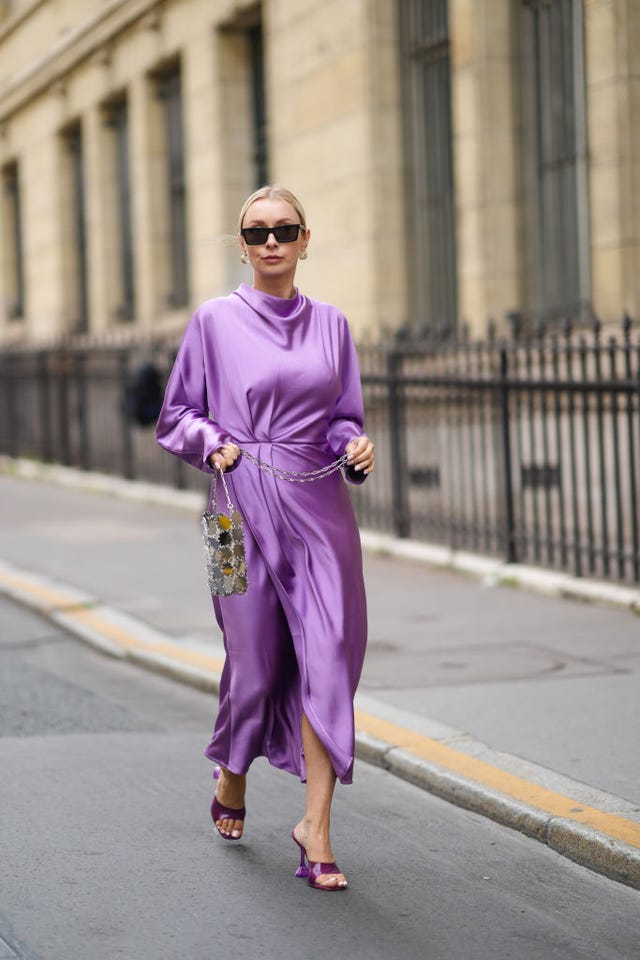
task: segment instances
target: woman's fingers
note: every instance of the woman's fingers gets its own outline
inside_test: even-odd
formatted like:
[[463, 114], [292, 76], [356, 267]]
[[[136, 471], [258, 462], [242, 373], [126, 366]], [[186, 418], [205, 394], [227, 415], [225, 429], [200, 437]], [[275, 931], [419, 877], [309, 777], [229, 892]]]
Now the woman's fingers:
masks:
[[375, 463], [375, 459], [374, 444], [370, 441], [368, 437], [364, 436], [351, 441], [346, 448], [349, 465], [353, 467], [356, 471], [361, 471], [368, 475], [374, 469]]
[[224, 471], [233, 465], [240, 455], [240, 448], [235, 444], [226, 444], [221, 447], [212, 454], [210, 458], [210, 462], [214, 468]]

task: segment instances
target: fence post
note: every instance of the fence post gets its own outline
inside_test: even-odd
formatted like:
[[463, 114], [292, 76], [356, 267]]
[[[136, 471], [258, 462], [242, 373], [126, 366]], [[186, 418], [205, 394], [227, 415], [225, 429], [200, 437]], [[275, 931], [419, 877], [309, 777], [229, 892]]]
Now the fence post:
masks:
[[37, 370], [36, 375], [37, 379], [39, 402], [39, 419], [41, 430], [40, 455], [45, 462], [50, 462], [54, 459], [52, 429], [52, 414], [53, 396], [50, 387], [50, 373], [49, 369], [50, 353], [46, 350], [40, 350], [37, 355]]
[[410, 521], [407, 484], [408, 468], [406, 453], [406, 425], [404, 396], [400, 382], [401, 364], [401, 355], [391, 349], [387, 354], [387, 370], [388, 392], [390, 470], [392, 490], [392, 512], [395, 535], [405, 538], [410, 536]]
[[87, 408], [86, 368], [86, 353], [80, 350], [73, 354], [73, 373], [75, 381], [75, 402], [76, 420], [78, 432], [78, 464], [82, 470], [91, 470], [91, 457], [89, 433], [89, 412]]
[[120, 399], [120, 407], [122, 450], [122, 471], [124, 478], [132, 480], [135, 476], [135, 471], [133, 445], [133, 429], [132, 422], [126, 407], [126, 394], [129, 383], [129, 353], [127, 348], [123, 348], [119, 351], [117, 364], [118, 382], [118, 395]]
[[69, 349], [63, 346], [54, 356], [55, 367], [54, 374], [57, 380], [57, 435], [60, 445], [60, 462], [67, 466], [72, 465], [71, 452], [69, 394], [69, 374], [70, 356]]
[[498, 386], [498, 406], [500, 419], [504, 505], [503, 516], [503, 532], [505, 548], [505, 559], [507, 563], [517, 562], [517, 555], [515, 537], [515, 521], [510, 431], [508, 369], [508, 355], [506, 342], [502, 341], [499, 347], [500, 368]]
[[8, 355], [2, 364], [3, 368], [0, 379], [5, 385], [5, 395], [4, 402], [5, 418], [4, 431], [6, 438], [6, 450], [11, 457], [18, 457], [20, 448], [20, 421], [17, 410], [16, 397], [16, 380], [15, 365], [12, 365]]

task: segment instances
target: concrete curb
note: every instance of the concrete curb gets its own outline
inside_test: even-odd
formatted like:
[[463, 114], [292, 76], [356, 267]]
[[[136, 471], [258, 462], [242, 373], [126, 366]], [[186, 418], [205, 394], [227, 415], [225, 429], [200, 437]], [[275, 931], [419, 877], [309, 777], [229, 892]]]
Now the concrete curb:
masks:
[[[356, 755], [360, 760], [372, 763], [456, 805], [469, 809], [544, 843], [557, 852], [609, 878], [640, 890], [640, 808], [514, 756], [499, 753], [468, 735], [439, 723], [410, 715], [361, 694], [356, 699]], [[129, 615], [108, 606], [88, 594], [0, 561], [0, 593], [34, 610], [102, 652], [119, 657], [205, 691], [218, 692], [221, 662], [208, 648], [183, 645]], [[526, 794], [548, 796], [556, 807], [591, 819], [587, 823], [528, 802], [454, 769], [466, 765], [473, 771], [474, 767], [486, 768], [498, 781], [524, 783]], [[428, 758], [430, 752], [455, 758], [451, 766]], [[593, 827], [593, 822], [607, 824], [611, 832]], [[380, 737], [370, 729], [383, 731]]]
[[[585, 867], [640, 891], [640, 849], [567, 818], [560, 818], [475, 782], [448, 769], [429, 762], [362, 733], [356, 736], [358, 758], [379, 766], [450, 803], [484, 816], [547, 845], [558, 853]], [[576, 793], [583, 785], [576, 784]]]
[[433, 567], [450, 569], [481, 579], [489, 587], [518, 587], [549, 596], [595, 603], [626, 609], [640, 616], [640, 590], [600, 581], [580, 578], [560, 572], [519, 564], [509, 564], [488, 557], [455, 550], [442, 546], [401, 539], [371, 531], [361, 531], [362, 547], [372, 552], [426, 563]]
[[[519, 564], [508, 564], [494, 558], [451, 549], [445, 546], [403, 539], [373, 531], [361, 530], [362, 547], [368, 551], [424, 563], [431, 567], [448, 569], [480, 579], [490, 587], [515, 587], [550, 596], [618, 607], [640, 616], [640, 589], [629, 588], [601, 581], [576, 577], [565, 573]], [[203, 507], [204, 493], [175, 488], [52, 464], [0, 455], [0, 473], [157, 505], [167, 506], [197, 514]]]

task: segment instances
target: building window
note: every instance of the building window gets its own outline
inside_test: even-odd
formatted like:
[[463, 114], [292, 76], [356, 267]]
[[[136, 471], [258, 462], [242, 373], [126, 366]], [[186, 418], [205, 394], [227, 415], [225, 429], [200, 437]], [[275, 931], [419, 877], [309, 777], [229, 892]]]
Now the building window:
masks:
[[24, 315], [24, 275], [20, 184], [18, 164], [14, 162], [5, 166], [2, 171], [2, 246], [4, 253], [3, 286], [5, 293], [5, 300], [8, 319], [21, 319]]
[[261, 21], [247, 29], [247, 39], [249, 51], [249, 60], [252, 102], [254, 183], [257, 188], [269, 182], [268, 173], [266, 97], [265, 96], [263, 33]]
[[112, 134], [111, 149], [112, 172], [111, 189], [110, 195], [113, 199], [115, 221], [113, 228], [117, 245], [117, 273], [116, 284], [118, 289], [113, 308], [117, 318], [126, 321], [132, 320], [135, 312], [134, 259], [132, 224], [132, 205], [129, 148], [129, 119], [127, 100], [121, 100], [108, 104], [105, 110], [107, 125]]
[[168, 293], [168, 304], [173, 307], [185, 306], [188, 302], [188, 271], [185, 173], [181, 74], [179, 64], [170, 70], [159, 75], [157, 81], [157, 92], [163, 107], [164, 140], [166, 156], [166, 182], [167, 198], [170, 289]]
[[414, 330], [435, 335], [449, 335], [455, 331], [457, 310], [457, 284], [451, 105], [450, 49], [447, 0], [399, 0], [400, 45], [404, 87], [403, 109], [407, 195], [407, 215], [410, 257], [410, 293]]
[[527, 253], [527, 301], [533, 315], [550, 320], [568, 314], [579, 316], [589, 311], [590, 293], [586, 118], [583, 7], [583, 0], [523, 0], [523, 91], [525, 200], [527, 207], [525, 242]]
[[63, 194], [63, 214], [65, 218], [66, 234], [65, 240], [66, 254], [66, 267], [71, 280], [69, 287], [69, 309], [72, 326], [75, 332], [83, 333], [89, 330], [86, 211], [84, 167], [84, 152], [82, 130], [80, 124], [76, 124], [63, 131], [62, 138], [66, 179]]
[[[219, 184], [223, 205], [221, 214], [223, 221], [230, 225], [235, 223], [238, 211], [247, 195], [270, 181], [267, 90], [265, 82], [265, 41], [261, 4], [255, 4], [240, 11], [227, 21], [219, 25], [214, 36], [216, 46], [217, 84], [220, 98], [216, 134], [220, 147], [220, 177]], [[228, 286], [235, 286], [244, 276], [235, 250], [230, 246], [224, 253]]]

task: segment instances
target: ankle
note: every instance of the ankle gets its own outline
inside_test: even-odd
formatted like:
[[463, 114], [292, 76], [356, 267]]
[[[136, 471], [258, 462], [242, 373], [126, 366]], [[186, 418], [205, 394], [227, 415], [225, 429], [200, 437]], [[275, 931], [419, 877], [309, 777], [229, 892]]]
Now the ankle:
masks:
[[330, 833], [329, 824], [324, 820], [319, 821], [305, 815], [299, 822], [296, 828], [296, 833], [306, 838], [307, 843], [314, 841], [325, 844], [330, 844]]
[[329, 836], [329, 821], [327, 817], [315, 817], [306, 813], [300, 820], [300, 826], [309, 833], [313, 833], [316, 836]]
[[246, 791], [246, 776], [234, 774], [221, 768], [220, 774], [217, 780], [217, 794], [222, 797], [231, 797], [237, 800], [243, 798]]

